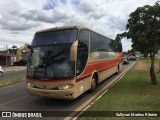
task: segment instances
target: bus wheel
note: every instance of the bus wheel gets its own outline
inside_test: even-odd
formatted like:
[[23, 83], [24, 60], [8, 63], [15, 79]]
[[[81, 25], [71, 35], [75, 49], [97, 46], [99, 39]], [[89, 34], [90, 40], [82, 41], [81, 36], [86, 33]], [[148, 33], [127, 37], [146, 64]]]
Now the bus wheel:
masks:
[[89, 92], [94, 92], [97, 86], [97, 77], [94, 75], [91, 81], [91, 90], [90, 88]]

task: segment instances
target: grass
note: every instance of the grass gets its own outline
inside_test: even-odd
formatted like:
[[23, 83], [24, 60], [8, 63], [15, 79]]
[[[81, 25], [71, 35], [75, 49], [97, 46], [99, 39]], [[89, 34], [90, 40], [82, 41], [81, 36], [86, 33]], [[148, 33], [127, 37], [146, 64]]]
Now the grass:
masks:
[[17, 79], [4, 80], [0, 80], [0, 88], [6, 86], [20, 82], [24, 80], [24, 78], [15, 78]]
[[[155, 58], [155, 67], [154, 65], [155, 69], [155, 72], [160, 72], [160, 65], [159, 67], [160, 62], [160, 58]], [[146, 64], [148, 65], [148, 70], [150, 68], [151, 62], [150, 58], [148, 56], [146, 59], [143, 57], [141, 57], [140, 60], [141, 60]]]
[[[92, 105], [84, 112], [81, 115], [78, 119], [83, 120], [107, 120], [105, 119], [114, 120], [126, 120], [131, 119], [135, 120], [140, 119], [144, 120], [149, 119], [149, 120], [156, 119], [160, 119], [157, 117], [158, 118], [148, 117], [107, 117], [109, 118], [102, 117], [82, 117], [83, 115], [85, 116], [85, 112], [87, 113], [87, 111], [160, 111], [160, 84], [159, 84], [156, 86], [152, 86], [149, 74], [149, 71], [143, 70], [134, 70], [132, 69], [127, 72], [127, 73], [123, 78], [112, 87], [98, 100]], [[160, 73], [156, 73], [158, 84], [160, 81]]]
[[[151, 62], [150, 58], [148, 56], [146, 59], [142, 58], [140, 59], [145, 60], [143, 61], [147, 64], [150, 64]], [[159, 58], [155, 58], [155, 64], [159, 64], [160, 60]]]

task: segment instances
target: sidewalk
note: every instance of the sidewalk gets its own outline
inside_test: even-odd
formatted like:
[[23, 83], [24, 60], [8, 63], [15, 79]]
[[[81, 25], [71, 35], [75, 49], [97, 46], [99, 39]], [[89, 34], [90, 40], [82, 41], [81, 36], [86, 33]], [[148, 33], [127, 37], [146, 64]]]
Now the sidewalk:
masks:
[[26, 66], [11, 66], [7, 67], [3, 67], [4, 71], [6, 72], [13, 71], [17, 71], [26, 70]]

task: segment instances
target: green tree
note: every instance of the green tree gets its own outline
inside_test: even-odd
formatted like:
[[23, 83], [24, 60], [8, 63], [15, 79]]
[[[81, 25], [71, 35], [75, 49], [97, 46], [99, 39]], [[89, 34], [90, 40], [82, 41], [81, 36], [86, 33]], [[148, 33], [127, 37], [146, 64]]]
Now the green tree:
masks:
[[12, 52], [15, 56], [17, 51], [17, 46], [13, 45], [12, 48]]
[[149, 52], [151, 61], [150, 72], [150, 76], [152, 84], [152, 85], [156, 85], [157, 84], [157, 80], [155, 74], [154, 67], [155, 55], [157, 52], [160, 45], [160, 0], [153, 5], [154, 6], [147, 5], [137, 8], [135, 11], [130, 14], [127, 25], [126, 26], [126, 32], [123, 33], [122, 36], [125, 37], [127, 36], [128, 39], [132, 39], [132, 47], [137, 50], [147, 55]]

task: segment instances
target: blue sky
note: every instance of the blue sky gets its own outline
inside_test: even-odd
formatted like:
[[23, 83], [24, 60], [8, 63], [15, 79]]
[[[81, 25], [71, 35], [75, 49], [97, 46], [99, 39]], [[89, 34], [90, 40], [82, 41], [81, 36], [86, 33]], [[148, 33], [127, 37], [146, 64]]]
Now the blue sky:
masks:
[[[70, 25], [85, 26], [115, 40], [116, 35], [125, 31], [125, 27], [129, 14], [134, 11], [137, 7], [141, 7], [147, 4], [152, 5], [158, 0], [33, 0], [5, 0], [0, 2], [0, 34], [1, 32], [0, 41], [0, 50], [6, 49], [6, 46], [10, 47], [14, 45], [20, 46], [27, 43], [31, 43], [33, 36], [35, 32], [43, 29], [48, 28], [59, 26], [66, 26]], [[131, 49], [131, 40], [124, 39], [122, 40], [123, 46], [124, 51]]]

